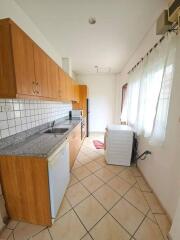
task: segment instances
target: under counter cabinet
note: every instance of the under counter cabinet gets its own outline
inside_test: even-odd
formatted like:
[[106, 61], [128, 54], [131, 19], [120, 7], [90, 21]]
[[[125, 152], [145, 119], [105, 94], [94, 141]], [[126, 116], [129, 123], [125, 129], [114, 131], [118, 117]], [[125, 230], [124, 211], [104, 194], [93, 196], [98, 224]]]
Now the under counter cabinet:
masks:
[[35, 86], [34, 62], [33, 49], [33, 41], [14, 23], [9, 19], [0, 20], [0, 98], [13, 98], [25, 96], [31, 96], [31, 97], [36, 95]]
[[80, 149], [82, 143], [81, 136], [81, 123], [79, 124], [73, 129], [68, 138], [69, 144], [70, 160], [70, 168], [74, 167], [73, 166]]
[[48, 174], [48, 160], [44, 158], [35, 157], [7, 156], [0, 156], [0, 170], [1, 182], [7, 210], [9, 217], [14, 220], [18, 220], [40, 225], [48, 226], [52, 226], [50, 203], [49, 185]]

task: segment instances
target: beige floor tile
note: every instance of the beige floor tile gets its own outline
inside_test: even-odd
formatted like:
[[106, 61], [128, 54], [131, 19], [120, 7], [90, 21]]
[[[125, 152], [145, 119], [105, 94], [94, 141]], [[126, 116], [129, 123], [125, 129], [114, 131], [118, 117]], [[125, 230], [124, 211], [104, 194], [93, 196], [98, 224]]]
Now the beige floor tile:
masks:
[[87, 234], [80, 240], [92, 240], [91, 236], [88, 234]]
[[163, 235], [166, 240], [168, 240], [167, 234], [169, 233], [171, 226], [170, 222], [167, 216], [163, 214], [154, 214], [155, 217], [157, 221]]
[[142, 221], [144, 217], [144, 215], [138, 210], [125, 200], [123, 199], [121, 199], [111, 210], [110, 212], [113, 217], [131, 234], [133, 235], [134, 233], [137, 229]]
[[115, 174], [111, 172], [104, 167], [105, 168], [102, 168], [96, 172], [95, 171], [95, 175], [99, 177], [102, 181], [107, 182], [112, 178], [116, 175]]
[[9, 229], [13, 229], [12, 230], [16, 228], [16, 227], [19, 222], [14, 220], [10, 220], [8, 224], [7, 223], [7, 228]]
[[106, 168], [116, 174], [117, 174], [125, 170], [126, 168], [123, 166], [111, 165], [107, 165]]
[[120, 195], [115, 192], [109, 187], [107, 185], [103, 185], [102, 187], [95, 192], [93, 194], [98, 201], [102, 203], [101, 204], [107, 209], [105, 210], [110, 210], [113, 206], [114, 205], [119, 201], [121, 197], [120, 196]]
[[92, 172], [94, 172], [100, 169], [101, 167], [102, 169], [102, 166], [94, 161], [89, 162], [91, 163], [86, 164], [86, 167]]
[[133, 175], [130, 169], [128, 167], [128, 169], [120, 173], [119, 176], [131, 185], [135, 184], [136, 183], [136, 179]]
[[91, 161], [91, 159], [89, 158], [90, 157], [85, 154], [86, 153], [80, 152], [77, 158], [77, 162], [78, 161], [83, 165]]
[[74, 174], [76, 178], [80, 180], [81, 180], [86, 177], [90, 175], [91, 174], [92, 174], [86, 167], [82, 166], [76, 169], [72, 170], [73, 176]]
[[151, 190], [147, 183], [146, 182], [143, 177], [138, 177], [136, 178], [138, 185], [139, 183], [139, 186], [142, 192], [143, 191], [151, 192]]
[[86, 153], [89, 159], [90, 157], [91, 161], [93, 160], [94, 161], [100, 157], [101, 157], [103, 156], [95, 151], [90, 151], [92, 152], [88, 152]]
[[91, 191], [91, 193], [96, 191], [98, 188], [104, 184], [104, 182], [102, 181], [97, 177], [93, 174], [94, 175], [91, 175], [81, 181], [82, 184], [87, 188], [90, 193]]
[[52, 225], [53, 226], [49, 229], [52, 236], [53, 240], [79, 240], [86, 234], [86, 230], [85, 229], [72, 209], [70, 212], [69, 212]]
[[[13, 233], [8, 237], [8, 240], [14, 240]], [[2, 240], [4, 240], [4, 238]], [[1, 239], [1, 238], [0, 238]]]
[[46, 228], [45, 230], [44, 230], [33, 237], [31, 238], [34, 240], [52, 240], [49, 232]]
[[141, 191], [140, 187], [138, 183], [137, 183], [133, 186], [135, 187], [139, 190]]
[[71, 173], [70, 180], [68, 187], [69, 187], [78, 182], [78, 179], [72, 174]]
[[69, 188], [67, 189], [66, 194], [65, 194], [67, 198], [71, 204], [73, 206], [74, 206], [84, 199], [89, 195], [89, 193], [80, 183], [76, 183], [78, 184], [75, 184]]
[[153, 222], [157, 223], [156, 219], [155, 219], [154, 215], [151, 210], [152, 209], [150, 209], [147, 215], [147, 217], [153, 221]]
[[0, 239], [4, 240], [2, 239], [8, 239], [10, 236], [12, 232], [12, 230], [6, 228], [1, 232], [0, 237]]
[[144, 191], [144, 195], [151, 209], [152, 213], [164, 213], [164, 212], [159, 202], [156, 197], [153, 193], [145, 192]]
[[76, 159], [75, 163], [74, 164], [72, 169], [75, 169], [82, 166], [82, 163], [80, 162]]
[[148, 218], [146, 218], [138, 230], [135, 235], [135, 239], [138, 240], [163, 240], [163, 237], [159, 229], [158, 225], [153, 222]]
[[99, 202], [92, 196], [90, 196], [74, 208], [76, 212], [87, 229], [89, 230], [104, 216], [106, 212]]
[[114, 177], [112, 180], [111, 179], [108, 183], [109, 186], [121, 195], [124, 195], [131, 187], [131, 185], [122, 179], [118, 176]]
[[107, 166], [107, 164], [104, 157], [98, 157], [100, 158], [96, 159], [96, 162], [102, 166], [102, 167]]
[[132, 172], [135, 177], [142, 177], [142, 176], [139, 170], [136, 166], [132, 166], [131, 169]]
[[145, 199], [143, 193], [139, 190], [136, 188], [134, 187], [130, 189], [127, 193], [128, 194], [125, 194], [124, 198], [127, 200], [143, 213], [146, 215], [149, 209], [149, 207], [146, 200]]
[[94, 240], [128, 240], [130, 239], [130, 235], [113, 219], [111, 215], [107, 214], [98, 222], [90, 232]]
[[56, 220], [57, 219], [58, 219], [66, 213], [72, 208], [67, 199], [65, 198], [67, 197], [64, 197], [59, 210], [57, 216]]
[[30, 224], [24, 222], [20, 222], [17, 226], [14, 231], [14, 234], [15, 240], [24, 240], [29, 238], [33, 236], [38, 233], [44, 229], [46, 228], [43, 226], [38, 225]]

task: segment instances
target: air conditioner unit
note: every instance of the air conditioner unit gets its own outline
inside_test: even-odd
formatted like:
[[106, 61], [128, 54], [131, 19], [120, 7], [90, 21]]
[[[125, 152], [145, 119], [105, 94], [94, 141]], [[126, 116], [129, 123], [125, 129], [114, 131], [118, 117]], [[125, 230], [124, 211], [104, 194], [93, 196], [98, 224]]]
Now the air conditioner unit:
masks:
[[159, 17], [156, 24], [156, 34], [158, 35], [162, 35], [166, 33], [166, 32], [172, 28], [172, 24], [168, 19], [168, 10], [164, 10]]
[[168, 5], [169, 6], [168, 11], [168, 17], [169, 21], [173, 23], [176, 22], [177, 24], [178, 20], [178, 17], [180, 13], [180, 0], [171, 0]]

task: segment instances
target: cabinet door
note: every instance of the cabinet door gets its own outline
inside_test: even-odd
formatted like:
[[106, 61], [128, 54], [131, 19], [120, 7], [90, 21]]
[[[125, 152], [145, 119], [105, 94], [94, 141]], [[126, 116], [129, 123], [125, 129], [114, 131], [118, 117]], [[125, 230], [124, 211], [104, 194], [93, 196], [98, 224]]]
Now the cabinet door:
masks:
[[79, 102], [79, 85], [77, 84], [75, 84], [75, 85], [74, 89], [75, 87], [74, 93], [75, 91], [75, 95], [74, 100], [77, 102]]
[[9, 22], [8, 20], [1, 20], [0, 23], [0, 96], [1, 98], [5, 98], [7, 97], [11, 98], [16, 96], [16, 88], [14, 75], [13, 64], [12, 52], [11, 45], [10, 29]]
[[67, 100], [70, 101], [72, 100], [71, 96], [72, 92], [71, 94], [72, 89], [72, 85], [69, 77], [66, 73], [66, 78], [65, 76], [66, 80], [66, 88], [67, 96]]
[[87, 114], [87, 102], [86, 104], [87, 98], [87, 86], [85, 85], [79, 85], [79, 102], [74, 102], [73, 105], [73, 109], [78, 109], [83, 110], [83, 116], [85, 117]]
[[19, 28], [14, 24], [13, 23], [11, 24], [12, 40], [13, 55], [14, 61], [15, 75], [16, 79], [17, 91], [18, 94], [32, 95], [36, 94], [35, 91], [34, 86], [35, 82], [34, 65], [33, 47], [33, 43], [31, 39]]
[[63, 101], [69, 100], [67, 98], [66, 83], [66, 78], [64, 72], [61, 68], [59, 68], [59, 72], [58, 87], [58, 98]]
[[58, 67], [57, 65], [51, 58], [47, 57], [47, 69], [48, 85], [48, 97], [53, 99], [57, 99], [58, 97]]
[[35, 43], [33, 47], [34, 51], [34, 55], [35, 71], [36, 87], [36, 91], [38, 96], [47, 97], [48, 97], [48, 86], [47, 69], [47, 56], [40, 47], [38, 47]]
[[81, 124], [77, 124], [79, 125], [75, 127], [75, 128], [71, 133], [69, 137], [69, 142], [70, 158], [70, 167], [72, 168], [76, 159], [77, 155], [78, 155], [81, 144], [82, 143], [81, 138]]

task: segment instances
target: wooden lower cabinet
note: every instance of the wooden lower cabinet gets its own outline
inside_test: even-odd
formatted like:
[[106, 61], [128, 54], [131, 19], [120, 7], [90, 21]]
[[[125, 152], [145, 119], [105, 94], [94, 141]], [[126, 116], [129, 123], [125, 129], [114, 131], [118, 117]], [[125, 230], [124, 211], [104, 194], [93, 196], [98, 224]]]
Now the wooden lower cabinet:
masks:
[[8, 214], [11, 219], [16, 220], [25, 221], [34, 224], [49, 226], [53, 223], [51, 221], [50, 198], [49, 190], [48, 171], [48, 163], [47, 159], [35, 157], [1, 156], [0, 159], [0, 173], [3, 192], [4, 197]]
[[[39, 157], [19, 156], [0, 156], [0, 179], [2, 187], [3, 193], [5, 199], [6, 207], [9, 217], [14, 220], [23, 221], [34, 224], [48, 226], [52, 225], [51, 209], [50, 196], [49, 186], [48, 167], [48, 159]], [[72, 167], [76, 158], [78, 154], [82, 143], [81, 138], [81, 123], [79, 123], [71, 132], [68, 137], [69, 141], [70, 167]]]
[[81, 124], [78, 124], [70, 134], [68, 139], [69, 141], [69, 146], [70, 162], [70, 168], [74, 167], [73, 166], [80, 149], [82, 143], [81, 136]]

